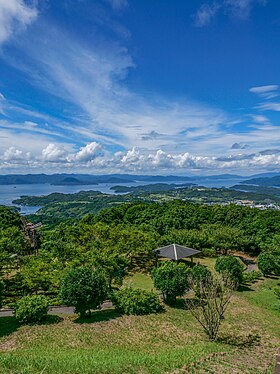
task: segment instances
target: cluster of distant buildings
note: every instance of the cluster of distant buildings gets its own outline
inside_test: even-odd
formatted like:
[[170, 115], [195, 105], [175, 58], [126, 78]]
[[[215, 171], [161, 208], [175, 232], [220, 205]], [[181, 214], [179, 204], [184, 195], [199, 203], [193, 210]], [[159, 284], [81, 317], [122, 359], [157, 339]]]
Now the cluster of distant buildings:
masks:
[[[256, 208], [262, 210], [270, 209], [273, 210], [280, 210], [280, 206], [274, 203], [268, 202], [270, 203], [257, 204], [253, 201], [249, 200], [233, 200], [235, 201], [230, 201], [218, 203], [220, 205], [227, 205], [234, 204], [240, 206], [246, 206], [252, 208]], [[212, 202], [207, 204], [209, 205], [218, 204]]]

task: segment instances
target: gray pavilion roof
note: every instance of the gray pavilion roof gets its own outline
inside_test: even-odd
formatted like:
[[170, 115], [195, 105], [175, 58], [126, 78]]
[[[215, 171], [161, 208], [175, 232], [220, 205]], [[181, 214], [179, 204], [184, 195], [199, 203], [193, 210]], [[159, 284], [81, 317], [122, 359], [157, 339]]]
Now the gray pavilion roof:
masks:
[[171, 244], [166, 246], [159, 248], [154, 251], [157, 256], [169, 258], [175, 260], [179, 260], [184, 258], [193, 256], [201, 252], [201, 251], [193, 249], [193, 248], [186, 247], [176, 244]]

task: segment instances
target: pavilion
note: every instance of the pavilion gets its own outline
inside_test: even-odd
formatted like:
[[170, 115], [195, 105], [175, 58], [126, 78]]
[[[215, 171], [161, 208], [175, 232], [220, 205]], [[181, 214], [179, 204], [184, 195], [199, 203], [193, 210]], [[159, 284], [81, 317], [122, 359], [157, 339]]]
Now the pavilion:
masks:
[[197, 254], [201, 253], [201, 251], [191, 248], [183, 246], [176, 244], [172, 244], [159, 248], [154, 251], [155, 255], [159, 257], [169, 258], [169, 259], [177, 261], [184, 258], [191, 257], [191, 261], [193, 262], [193, 256], [197, 255]]

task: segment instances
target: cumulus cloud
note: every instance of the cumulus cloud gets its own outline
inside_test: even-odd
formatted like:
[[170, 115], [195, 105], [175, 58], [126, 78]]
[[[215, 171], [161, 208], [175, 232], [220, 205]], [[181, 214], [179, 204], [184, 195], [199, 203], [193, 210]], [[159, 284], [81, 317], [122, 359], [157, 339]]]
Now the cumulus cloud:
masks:
[[96, 142], [92, 142], [81, 148], [80, 149], [74, 156], [75, 160], [82, 162], [89, 162], [93, 160], [99, 155], [101, 154], [102, 147]]
[[26, 152], [26, 153], [21, 150], [19, 150], [14, 147], [10, 147], [4, 152], [3, 157], [3, 161], [7, 164], [11, 163], [22, 164], [27, 163], [30, 159], [31, 161], [32, 156], [30, 152]]
[[50, 143], [47, 147], [42, 150], [42, 160], [46, 162], [59, 162], [64, 161], [66, 160], [67, 152], [63, 147]]
[[188, 152], [180, 153], [173, 153], [164, 151], [160, 149], [150, 152], [135, 147], [123, 152], [119, 151], [111, 156], [100, 152], [101, 148], [98, 143], [90, 143], [76, 152], [69, 152], [59, 145], [49, 144], [42, 152], [41, 156], [35, 156], [10, 146], [0, 157], [0, 168], [20, 166], [20, 171], [24, 170], [24, 165], [28, 168], [35, 168], [39, 167], [43, 169], [47, 166], [49, 170], [56, 168], [60, 165], [77, 171], [94, 169], [105, 173], [112, 170], [117, 171], [138, 172], [179, 171], [190, 171], [196, 170], [206, 171], [217, 170], [227, 171], [231, 170], [246, 171], [250, 168], [255, 170], [270, 169], [277, 169], [280, 165], [280, 151], [278, 148], [274, 149], [267, 149], [254, 153], [242, 153], [229, 155], [221, 157], [194, 155]]
[[206, 26], [220, 13], [236, 19], [245, 20], [249, 18], [252, 10], [252, 7], [257, 4], [262, 5], [266, 5], [266, 0], [215, 0], [210, 3], [204, 3], [200, 6], [195, 15], [195, 26], [200, 27]]
[[11, 37], [14, 32], [18, 32], [19, 28], [23, 28], [27, 26], [35, 20], [37, 16], [37, 10], [34, 6], [28, 5], [22, 0], [0, 0], [0, 44], [7, 41]]

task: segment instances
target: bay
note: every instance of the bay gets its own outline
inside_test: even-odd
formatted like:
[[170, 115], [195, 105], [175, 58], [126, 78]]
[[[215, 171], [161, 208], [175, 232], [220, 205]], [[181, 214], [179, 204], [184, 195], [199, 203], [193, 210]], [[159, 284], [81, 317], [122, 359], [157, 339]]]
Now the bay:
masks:
[[[89, 185], [65, 185], [61, 186], [46, 184], [31, 184], [25, 185], [26, 184], [15, 185], [0, 185], [0, 205], [15, 206], [11, 203], [22, 196], [38, 196], [47, 195], [55, 192], [68, 194], [72, 193], [76, 193], [80, 191], [99, 191], [103, 193], [114, 194], [116, 193], [109, 188], [116, 185], [116, 183], [112, 184], [106, 183], [107, 184]], [[191, 181], [192, 183], [207, 187], [229, 187], [239, 182], [237, 179], [220, 179], [210, 180], [206, 178], [204, 180], [200, 179]], [[35, 213], [40, 207], [20, 206], [20, 211], [23, 215]], [[146, 182], [141, 181], [137, 182], [120, 184], [123, 186], [137, 186], [149, 184], [153, 184], [150, 182]], [[172, 181], [172, 183], [179, 184], [186, 183], [181, 181]]]

